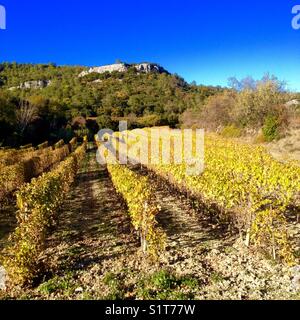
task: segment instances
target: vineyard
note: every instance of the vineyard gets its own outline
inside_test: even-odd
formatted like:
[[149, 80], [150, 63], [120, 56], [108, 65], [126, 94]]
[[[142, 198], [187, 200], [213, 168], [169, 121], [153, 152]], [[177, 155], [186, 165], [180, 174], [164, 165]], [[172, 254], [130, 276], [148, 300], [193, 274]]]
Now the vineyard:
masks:
[[[47, 142], [35, 148], [28, 146], [19, 150], [0, 150], [1, 215], [5, 215], [8, 206], [15, 208], [16, 226], [10, 233], [9, 239], [0, 232], [2, 248], [0, 262], [6, 275], [5, 290], [0, 291], [4, 298], [77, 299], [253, 299], [300, 298], [300, 288], [298, 271], [300, 248], [300, 168], [297, 162], [282, 163], [272, 158], [263, 147], [244, 143], [235, 139], [226, 139], [214, 134], [205, 134], [204, 145], [204, 154], [197, 154], [196, 132], [191, 133], [191, 154], [186, 155], [176, 142], [186, 143], [188, 134], [180, 130], [161, 130], [162, 134], [154, 137], [150, 129], [117, 132], [100, 139], [97, 135], [93, 143], [84, 142], [79, 147], [75, 139], [66, 145], [61, 140], [54, 146], [48, 146]], [[204, 160], [204, 171], [200, 174], [190, 174], [190, 158]], [[98, 158], [105, 159], [107, 164], [96, 163], [96, 149]], [[171, 143], [165, 151], [166, 137]], [[152, 152], [157, 146], [157, 152]]]
[[6, 203], [9, 196], [11, 196], [13, 192], [19, 189], [24, 183], [29, 182], [31, 179], [40, 175], [44, 172], [49, 170], [58, 163], [67, 157], [77, 143], [76, 139], [74, 139], [66, 146], [62, 140], [58, 142], [52, 147], [48, 147], [48, 141], [38, 146], [36, 151], [33, 147], [17, 150], [6, 150], [0, 151], [0, 170], [1, 168], [0, 177], [0, 206]]

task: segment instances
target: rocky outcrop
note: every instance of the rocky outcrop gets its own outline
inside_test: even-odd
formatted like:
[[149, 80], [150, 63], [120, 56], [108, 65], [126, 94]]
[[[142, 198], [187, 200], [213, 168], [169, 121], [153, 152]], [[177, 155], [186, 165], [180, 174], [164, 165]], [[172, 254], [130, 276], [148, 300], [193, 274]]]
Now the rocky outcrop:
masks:
[[40, 89], [48, 87], [50, 84], [51, 86], [51, 80], [38, 80], [36, 81], [28, 81], [20, 85], [19, 89]]
[[296, 99], [295, 99], [293, 100], [292, 100], [286, 103], [285, 106], [288, 107], [299, 106], [300, 105], [300, 101]]
[[129, 64], [120, 63], [116, 64], [108, 65], [98, 67], [94, 67], [79, 74], [79, 77], [83, 77], [89, 74], [93, 73], [97, 73], [101, 74], [107, 72], [111, 73], [114, 72], [125, 72], [129, 70], [129, 68], [134, 67], [138, 72], [143, 73], [168, 73], [165, 69], [157, 64], [149, 63], [133, 64]]
[[135, 68], [138, 70], [136, 71], [147, 73], [166, 73], [166, 70], [162, 67], [157, 64], [143, 63], [135, 65]]
[[39, 80], [35, 81], [28, 81], [21, 84], [17, 87], [13, 87], [9, 88], [9, 90], [22, 89], [42, 89], [47, 87], [52, 84], [51, 80]]
[[89, 70], [81, 72], [79, 76], [79, 77], [83, 77], [91, 73], [97, 73], [101, 74], [107, 72], [111, 73], [116, 71], [119, 72], [125, 72], [129, 69], [128, 68], [125, 64], [112, 64], [114, 65], [109, 65], [98, 67], [90, 68]]

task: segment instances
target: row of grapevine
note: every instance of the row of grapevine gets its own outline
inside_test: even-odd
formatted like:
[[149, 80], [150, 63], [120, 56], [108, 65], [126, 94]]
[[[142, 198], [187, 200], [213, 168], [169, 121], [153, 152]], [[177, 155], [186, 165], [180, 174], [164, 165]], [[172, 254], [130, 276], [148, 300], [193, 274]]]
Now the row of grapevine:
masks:
[[35, 148], [30, 145], [27, 146], [29, 147], [20, 147], [20, 149], [8, 149], [0, 150], [0, 168], [5, 166], [12, 165], [20, 161], [25, 160], [34, 156], [38, 156], [42, 150], [49, 147], [49, 145], [48, 141], [46, 141]]
[[37, 148], [39, 150], [41, 150], [46, 148], [49, 146], [49, 142], [47, 141], [46, 141], [45, 142], [38, 145]]
[[134, 172], [125, 166], [116, 164], [114, 165], [108, 165], [108, 170], [112, 181], [117, 191], [124, 199], [127, 205], [132, 224], [139, 234], [143, 251], [148, 253], [153, 256], [157, 255], [159, 251], [163, 250], [165, 243], [165, 234], [157, 225], [156, 216], [159, 212], [159, 208], [155, 202], [155, 199], [151, 185], [147, 178], [140, 175]]
[[76, 137], [74, 137], [74, 139], [73, 137], [69, 143], [70, 149], [71, 153], [72, 152], [76, 149], [77, 145], [78, 142]]
[[[263, 147], [251, 145], [213, 135], [207, 134], [205, 138], [205, 169], [203, 174], [194, 176], [187, 174], [187, 164], [163, 164], [157, 159], [151, 159], [156, 165], [149, 163], [147, 167], [180, 190], [197, 199], [208, 208], [215, 212], [217, 207], [218, 214], [224, 219], [233, 221], [246, 238], [247, 245], [252, 243], [264, 250], [271, 250], [274, 257], [278, 255], [290, 263], [294, 260], [290, 249], [287, 231], [286, 215], [292, 210], [299, 212], [300, 204], [300, 166], [293, 162], [284, 164], [277, 161], [270, 156]], [[174, 154], [179, 151], [173, 149], [170, 145], [171, 159], [174, 159]]]
[[33, 149], [33, 145], [31, 143], [29, 144], [25, 144], [27, 145], [20, 146], [20, 150], [29, 150]]
[[0, 151], [0, 168], [14, 164], [22, 159], [27, 155], [31, 155], [37, 152], [34, 148], [29, 148], [31, 149], [24, 149], [26, 150], [18, 149], [20, 150], [14, 149], [9, 149], [4, 151]]
[[10, 282], [20, 285], [27, 284], [33, 281], [40, 271], [40, 267], [38, 263], [38, 259], [43, 250], [45, 242], [45, 238], [50, 227], [54, 227], [57, 221], [58, 215], [58, 211], [68, 192], [86, 152], [86, 143], [79, 147], [53, 170], [42, 175], [38, 178], [33, 179], [32, 182], [21, 187], [17, 194], [17, 202], [18, 210], [17, 214], [18, 222], [18, 226], [15, 231], [10, 237], [11, 245], [4, 250], [3, 263], [9, 276]]
[[62, 147], [63, 145], [64, 147], [65, 142], [64, 144], [64, 140], [60, 139], [62, 140], [60, 140], [54, 144], [54, 149], [58, 149]]
[[51, 146], [33, 153], [29, 156], [15, 164], [7, 166], [1, 167], [0, 174], [0, 204], [7, 202], [7, 197], [17, 190], [25, 183], [30, 181], [34, 177], [36, 177], [48, 170], [53, 166], [61, 161], [67, 157], [70, 153], [70, 149], [68, 145], [64, 145], [61, 148], [53, 150]]
[[[11, 165], [15, 164], [18, 162], [26, 160], [37, 156], [38, 157], [43, 151], [45, 149], [49, 148], [49, 141], [45, 141], [45, 142], [40, 144], [35, 148], [31, 146], [33, 145], [28, 145], [25, 149], [25, 147], [18, 149], [6, 149], [0, 150], [0, 168]], [[70, 151], [75, 150], [75, 149], [77, 145], [77, 138], [75, 137], [69, 142], [68, 146], [69, 144]], [[64, 140], [60, 140], [51, 147], [50, 148], [51, 149], [58, 149], [64, 146], [65, 145]]]

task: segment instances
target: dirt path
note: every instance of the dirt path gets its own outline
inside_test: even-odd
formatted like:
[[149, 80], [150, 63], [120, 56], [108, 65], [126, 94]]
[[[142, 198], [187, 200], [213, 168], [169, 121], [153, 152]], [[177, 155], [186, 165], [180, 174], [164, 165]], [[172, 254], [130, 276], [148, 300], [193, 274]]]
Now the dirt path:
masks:
[[[112, 259], [120, 253], [120, 249], [124, 244], [129, 253], [136, 245], [132, 245], [130, 235], [130, 222], [120, 200], [116, 195], [106, 169], [97, 165], [94, 152], [90, 152], [87, 157], [86, 162], [78, 176], [76, 185], [62, 208], [61, 219], [59, 227], [49, 240], [49, 247], [54, 247], [57, 254], [57, 244], [61, 250], [56, 267], [61, 267], [60, 261], [68, 266], [72, 265], [72, 268], [86, 268], [91, 264], [96, 263], [105, 259]], [[76, 256], [76, 260], [73, 259], [73, 255], [79, 251], [83, 253]]]
[[101, 298], [106, 295], [102, 288], [102, 279], [106, 272], [110, 271], [110, 265], [124, 263], [122, 262], [138, 252], [138, 242], [132, 232], [129, 220], [122, 202], [115, 192], [105, 167], [101, 167], [97, 164], [95, 150], [90, 150], [87, 155], [85, 161], [69, 196], [65, 202], [61, 210], [59, 225], [47, 240], [47, 248], [40, 260], [47, 261], [48, 269], [44, 276], [43, 284], [33, 290], [27, 290], [23, 295], [28, 298], [64, 298], [68, 299], [79, 298]]

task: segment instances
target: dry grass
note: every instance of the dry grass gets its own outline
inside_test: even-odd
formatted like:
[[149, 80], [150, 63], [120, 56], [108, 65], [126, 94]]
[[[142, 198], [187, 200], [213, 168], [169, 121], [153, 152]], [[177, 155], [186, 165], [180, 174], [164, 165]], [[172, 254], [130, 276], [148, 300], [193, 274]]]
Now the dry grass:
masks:
[[284, 138], [278, 141], [273, 142], [267, 145], [267, 147], [272, 156], [277, 159], [281, 161], [295, 160], [300, 161], [300, 129], [295, 129], [290, 131], [288, 135]]

